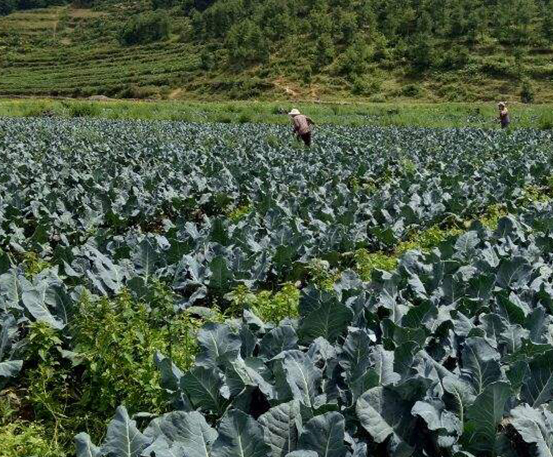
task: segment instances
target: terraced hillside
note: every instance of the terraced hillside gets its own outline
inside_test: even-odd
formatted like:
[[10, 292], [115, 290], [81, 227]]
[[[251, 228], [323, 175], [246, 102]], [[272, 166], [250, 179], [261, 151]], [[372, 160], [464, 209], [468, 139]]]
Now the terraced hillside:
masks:
[[[201, 17], [178, 8], [165, 10], [171, 22], [171, 32], [167, 39], [144, 45], [124, 46], [119, 41], [120, 31], [129, 19], [151, 8], [150, 3], [117, 1], [87, 9], [64, 6], [16, 12], [0, 18], [0, 96], [41, 95], [84, 97], [95, 95], [128, 98], [249, 98], [254, 97], [319, 99], [356, 97], [371, 101], [425, 100], [430, 101], [520, 100], [524, 85], [529, 86], [535, 102], [553, 102], [553, 46], [545, 39], [512, 42], [485, 36], [468, 44], [464, 37], [452, 39], [434, 38], [430, 50], [412, 44], [415, 38], [407, 36], [397, 41], [372, 37], [364, 44], [354, 37], [351, 45], [339, 37], [337, 44], [320, 45], [315, 31], [296, 30], [290, 37], [273, 38], [262, 35], [267, 57], [253, 59], [246, 48], [232, 51], [231, 46], [244, 46], [240, 32], [235, 40], [230, 29], [215, 38], [205, 30], [216, 27], [221, 20], [214, 5], [206, 10]], [[434, 61], [427, 70], [413, 68], [408, 56], [415, 53], [414, 59], [425, 59], [424, 53], [432, 51]], [[325, 64], [317, 63], [328, 50]], [[326, 19], [333, 21], [332, 11]], [[306, 43], [298, 47], [298, 40]]]
[[136, 47], [130, 50], [119, 45], [114, 36], [108, 14], [88, 10], [57, 7], [49, 9], [15, 13], [0, 20], [0, 31], [4, 43], [0, 71], [0, 92], [4, 95], [33, 95], [44, 94], [74, 96], [98, 94], [119, 95], [133, 88], [154, 86], [160, 91], [180, 85], [184, 77], [197, 67], [198, 59], [193, 46], [176, 42], [168, 42]]

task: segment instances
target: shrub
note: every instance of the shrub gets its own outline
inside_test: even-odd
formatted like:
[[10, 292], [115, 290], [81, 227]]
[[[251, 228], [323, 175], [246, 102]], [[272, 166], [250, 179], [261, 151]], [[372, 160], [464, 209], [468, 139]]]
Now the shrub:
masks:
[[445, 53], [440, 63], [440, 65], [443, 69], [448, 70], [459, 69], [465, 67], [469, 63], [470, 57], [469, 51], [466, 47], [458, 45], [454, 45], [450, 50]]
[[397, 266], [398, 261], [396, 256], [386, 254], [379, 252], [371, 253], [364, 249], [360, 249], [355, 252], [355, 269], [363, 280], [368, 281], [372, 280], [372, 275], [375, 270], [379, 270], [390, 271], [394, 270]]
[[262, 291], [256, 294], [244, 285], [240, 285], [224, 297], [231, 302], [228, 312], [232, 315], [240, 316], [244, 309], [249, 309], [265, 322], [277, 323], [286, 318], [298, 317], [300, 291], [292, 284], [285, 284], [279, 292], [274, 293], [270, 291]]
[[385, 95], [381, 94], [377, 94], [375, 95], [370, 97], [369, 101], [372, 103], [384, 103], [387, 101]]
[[357, 76], [363, 74], [367, 68], [367, 63], [371, 56], [371, 49], [367, 46], [365, 42], [360, 39], [356, 39], [353, 44], [348, 47], [344, 52], [342, 52], [337, 60], [337, 67], [339, 74], [351, 77]]
[[81, 102], [79, 103], [72, 103], [69, 107], [69, 115], [72, 117], [93, 117], [97, 116], [102, 112], [99, 106], [93, 103]]
[[120, 40], [122, 44], [128, 46], [132, 45], [149, 43], [165, 39], [169, 36], [170, 30], [170, 24], [169, 17], [166, 12], [162, 11], [144, 13], [134, 16], [126, 23], [120, 33]]
[[39, 101], [33, 102], [25, 105], [23, 112], [23, 117], [37, 117], [42, 116], [49, 112], [49, 106], [46, 102]]
[[521, 101], [526, 104], [533, 103], [535, 98], [535, 91], [533, 86], [530, 80], [526, 79], [522, 81], [521, 88]]
[[484, 60], [479, 71], [487, 74], [491, 76], [499, 77], [510, 76], [516, 76], [516, 67], [514, 64], [514, 59], [508, 59], [504, 57], [499, 58], [488, 58]]
[[324, 33], [316, 40], [315, 63], [316, 69], [320, 69], [329, 64], [334, 60], [335, 54], [335, 49], [333, 39], [329, 33]]
[[157, 95], [157, 89], [152, 87], [141, 87], [134, 84], [129, 84], [120, 90], [118, 94], [117, 93], [118, 98], [140, 99], [144, 99], [153, 97]]
[[435, 54], [432, 42], [429, 37], [420, 35], [407, 50], [407, 56], [411, 62], [413, 67], [422, 71], [429, 69], [435, 64]]
[[539, 120], [538, 127], [543, 130], [552, 130], [553, 128], [553, 113], [549, 112], [542, 114]]
[[[169, 356], [185, 370], [193, 363], [196, 351], [196, 333], [203, 324], [210, 321], [210, 317], [200, 318], [186, 312], [175, 314], [173, 293], [160, 283], [152, 283], [144, 302], [135, 301], [126, 290], [113, 299], [92, 299], [85, 295], [75, 312], [69, 330], [70, 338], [44, 323], [38, 323], [31, 326], [27, 340], [25, 359], [31, 361], [26, 368], [22, 384], [25, 388], [25, 403], [21, 410], [29, 408], [36, 421], [40, 421], [49, 429], [60, 429], [60, 434], [46, 441], [53, 450], [58, 443], [63, 447], [70, 446], [77, 431], [87, 428], [95, 437], [103, 429], [104, 421], [111, 415], [118, 404], [123, 403], [133, 412], [145, 411], [162, 412], [166, 404], [164, 393], [159, 384], [159, 373], [153, 359], [157, 351]], [[36, 455], [60, 456], [36, 450]], [[219, 318], [216, 309], [212, 315], [214, 321]], [[0, 403], [0, 414], [8, 409]], [[11, 432], [0, 428], [0, 443], [3, 433]], [[34, 455], [30, 452], [16, 455]]]
[[437, 90], [437, 94], [448, 101], [457, 102], [465, 102], [474, 99], [474, 93], [467, 89], [467, 87], [460, 83], [454, 83], [450, 84], [441, 85]]
[[239, 115], [238, 120], [239, 123], [248, 123], [252, 122], [252, 117], [250, 113], [244, 112]]
[[371, 95], [377, 93], [381, 90], [382, 85], [382, 81], [378, 78], [364, 77], [358, 76], [353, 79], [352, 88], [351, 90], [354, 95]]
[[419, 84], [411, 83], [413, 84], [408, 84], [404, 86], [401, 90], [401, 94], [406, 97], [415, 97], [413, 98], [420, 96], [422, 92], [422, 88]]
[[36, 423], [28, 423], [21, 421], [15, 421], [4, 426], [0, 427], [0, 456], [5, 457], [37, 456], [44, 457], [62, 457], [66, 455], [58, 444], [54, 443], [51, 436], [52, 431], [47, 431], [45, 427]]

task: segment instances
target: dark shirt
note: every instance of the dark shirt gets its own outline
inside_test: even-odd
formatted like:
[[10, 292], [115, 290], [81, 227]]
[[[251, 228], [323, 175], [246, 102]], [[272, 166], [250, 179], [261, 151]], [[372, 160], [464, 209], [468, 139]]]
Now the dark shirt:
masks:
[[509, 113], [507, 109], [504, 109], [500, 111], [500, 121], [502, 125], [502, 126], [506, 126], [510, 124], [510, 118]]

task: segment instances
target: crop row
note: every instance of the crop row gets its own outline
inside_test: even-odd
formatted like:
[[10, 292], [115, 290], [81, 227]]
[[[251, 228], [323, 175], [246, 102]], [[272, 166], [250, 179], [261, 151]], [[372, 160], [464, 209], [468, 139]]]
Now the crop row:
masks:
[[[241, 280], [253, 285], [292, 279], [299, 274], [294, 265], [319, 256], [336, 260], [340, 253], [365, 248], [372, 250], [388, 250], [417, 230], [439, 224], [451, 224], [477, 216], [493, 204], [516, 204], [527, 186], [548, 184], [551, 155], [548, 133], [521, 131], [510, 134], [473, 130], [446, 130], [442, 131], [377, 129], [342, 130], [319, 133], [314, 151], [300, 151], [282, 139], [287, 133], [284, 127], [254, 125], [210, 127], [178, 124], [106, 123], [99, 121], [79, 121], [80, 133], [72, 133], [75, 127], [71, 121], [33, 121], [30, 128], [43, 133], [31, 136], [37, 141], [22, 152], [21, 148], [30, 140], [20, 132], [29, 132], [24, 121], [8, 121], [3, 127], [10, 142], [3, 145], [5, 163], [13, 163], [21, 172], [3, 176], [4, 213], [10, 215], [2, 224], [1, 244], [39, 253], [58, 264], [55, 251], [60, 235], [73, 254], [63, 259], [81, 262], [79, 250], [93, 241], [101, 256], [113, 257], [113, 236], [133, 247], [124, 258], [129, 261], [144, 249], [153, 249], [158, 260], [154, 267], [188, 300], [195, 294], [202, 299], [211, 292], [209, 267], [191, 282], [189, 278], [179, 278], [194, 265], [222, 265], [227, 275], [215, 293], [221, 296]], [[242, 206], [249, 209], [237, 223], [220, 216]], [[125, 278], [134, 275], [132, 266], [124, 266]], [[127, 282], [123, 278], [113, 286], [115, 292]], [[156, 226], [162, 239], [149, 233]], [[178, 217], [179, 225], [164, 227], [164, 220], [175, 224]], [[13, 197], [14, 190], [27, 189]]]

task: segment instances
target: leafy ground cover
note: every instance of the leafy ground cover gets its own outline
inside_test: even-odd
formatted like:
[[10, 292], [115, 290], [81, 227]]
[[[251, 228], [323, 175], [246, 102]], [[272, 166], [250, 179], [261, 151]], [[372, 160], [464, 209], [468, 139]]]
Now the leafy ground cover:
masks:
[[547, 455], [551, 450], [551, 271], [551, 134], [545, 130], [513, 130], [332, 127], [319, 132], [316, 145], [308, 151], [289, 139], [289, 126], [37, 118], [0, 120], [0, 155], [5, 166], [0, 172], [0, 384], [0, 440], [9, 444], [7, 455], [72, 455], [72, 440], [77, 432], [77, 456], [255, 456], [470, 455]]

